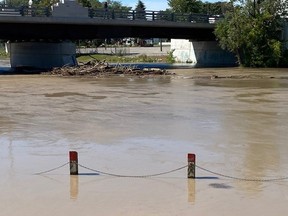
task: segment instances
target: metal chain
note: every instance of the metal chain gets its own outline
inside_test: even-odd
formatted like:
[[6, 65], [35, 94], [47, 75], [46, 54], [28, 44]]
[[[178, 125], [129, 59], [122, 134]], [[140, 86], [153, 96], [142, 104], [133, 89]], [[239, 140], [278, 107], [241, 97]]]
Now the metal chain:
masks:
[[61, 168], [65, 166], [71, 162], [66, 162], [68, 163], [63, 164], [60, 166], [56, 167], [52, 169], [47, 170], [42, 172], [34, 173], [34, 175], [39, 175], [51, 172]]
[[284, 180], [288, 179], [288, 177], [273, 178], [269, 179], [263, 179], [257, 178], [259, 179], [254, 178], [256, 179], [244, 178], [236, 177], [223, 174], [209, 170], [205, 168], [201, 167], [197, 165], [195, 165], [197, 168], [210, 173], [215, 175], [227, 178], [243, 181], [249, 181], [262, 182], [275, 181]]
[[[127, 175], [117, 174], [105, 172], [99, 170], [93, 169], [83, 165], [79, 164], [76, 164], [79, 166], [85, 169], [102, 174], [111, 176], [116, 177], [121, 177], [140, 178], [145, 178], [159, 176], [167, 174], [181, 170], [188, 167], [188, 165], [183, 166], [175, 169], [164, 172], [154, 174], [140, 175]], [[287, 180], [288, 178], [288, 177], [283, 177], [267, 179], [253, 178], [243, 178], [227, 175], [217, 172], [212, 171], [197, 165], [194, 166], [199, 169], [215, 175], [227, 178], [243, 181], [248, 181], [263, 182], [274, 181]], [[69, 164], [71, 162], [67, 162], [65, 163], [52, 169], [36, 173], [33, 174], [35, 175], [39, 175], [51, 172], [61, 168]]]
[[155, 174], [141, 175], [126, 175], [110, 173], [97, 170], [84, 166], [80, 164], [78, 164], [79, 166], [88, 170], [102, 174], [111, 176], [116, 177], [121, 177], [138, 178], [145, 178], [158, 176], [167, 174], [178, 171], [187, 167], [188, 165], [183, 166], [169, 171], [159, 173]]

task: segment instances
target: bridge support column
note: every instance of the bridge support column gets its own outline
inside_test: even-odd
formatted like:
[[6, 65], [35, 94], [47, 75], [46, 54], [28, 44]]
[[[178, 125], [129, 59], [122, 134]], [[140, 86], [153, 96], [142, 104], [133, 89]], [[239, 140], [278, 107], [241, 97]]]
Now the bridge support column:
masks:
[[12, 68], [17, 68], [21, 69], [21, 68], [44, 69], [50, 69], [54, 67], [61, 67], [65, 65], [73, 66], [77, 65], [76, 56], [76, 45], [71, 42], [13, 42], [8, 44], [10, 55], [10, 62]]
[[223, 50], [219, 47], [216, 41], [192, 41], [181, 39], [171, 39], [171, 50], [174, 50], [173, 55], [176, 59], [176, 61], [183, 63], [188, 63], [194, 66], [198, 67], [215, 67], [236, 66], [237, 59], [233, 54]]

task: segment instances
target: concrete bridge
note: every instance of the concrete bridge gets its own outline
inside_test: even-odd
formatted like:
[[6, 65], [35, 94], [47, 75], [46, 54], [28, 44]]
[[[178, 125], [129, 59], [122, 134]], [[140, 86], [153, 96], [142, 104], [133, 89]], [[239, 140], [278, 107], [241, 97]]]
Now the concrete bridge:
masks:
[[27, 7], [11, 8], [0, 8], [0, 39], [19, 40], [44, 39], [59, 39], [64, 40], [108, 38], [138, 37], [143, 38], [174, 38], [202, 40], [216, 40], [213, 31], [216, 22], [220, 17], [200, 14], [177, 14], [158, 11], [145, 11], [141, 12], [133, 11], [110, 11], [106, 12], [101, 9], [91, 9], [85, 8], [79, 5], [74, 1], [68, 1], [52, 9], [44, 8], [31, 8]]
[[[155, 11], [108, 11], [84, 8], [74, 1], [67, 1], [63, 4], [59, 4], [51, 9], [43, 8], [24, 7], [12, 8], [4, 7], [0, 8], [0, 39], [5, 39], [10, 41], [9, 46], [11, 66], [17, 68], [25, 67], [44, 68], [59, 67], [65, 65], [73, 65], [78, 64], [75, 57], [76, 49], [75, 44], [70, 41], [81, 39], [116, 38], [130, 37], [151, 38], [169, 38], [188, 39], [192, 41], [216, 41], [213, 32], [215, 24], [219, 18], [218, 16], [213, 16], [197, 14], [178, 14]], [[200, 48], [199, 52], [203, 52], [202, 48]]]

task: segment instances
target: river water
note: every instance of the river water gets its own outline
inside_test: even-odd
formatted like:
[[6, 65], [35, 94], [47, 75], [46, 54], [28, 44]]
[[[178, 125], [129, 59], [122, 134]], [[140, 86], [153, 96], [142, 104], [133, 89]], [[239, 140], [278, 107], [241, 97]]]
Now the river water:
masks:
[[[288, 210], [288, 179], [273, 181], [261, 181], [288, 177], [288, 134], [288, 79], [273, 79], [269, 78], [255, 79], [193, 79], [189, 76], [195, 69], [175, 70], [178, 75], [173, 77], [148, 77], [144, 78], [119, 76], [106, 78], [64, 78], [39, 75], [0, 75], [0, 161], [1, 176], [0, 181], [0, 216], [62, 216], [66, 215], [147, 216], [191, 216], [215, 215], [227, 216], [258, 215], [265, 216], [286, 214]], [[197, 158], [196, 179], [187, 179], [187, 167], [161, 176], [146, 178], [123, 178], [100, 174], [96, 170], [112, 174], [138, 176], [161, 173], [183, 167], [187, 164], [187, 153], [195, 153]], [[69, 176], [68, 155], [69, 150], [77, 151], [79, 155], [79, 176]], [[223, 74], [230, 73], [237, 69], [215, 69]], [[201, 69], [203, 73], [213, 73], [214, 69]], [[276, 71], [265, 70], [268, 74]], [[284, 69], [279, 73], [287, 73]]]

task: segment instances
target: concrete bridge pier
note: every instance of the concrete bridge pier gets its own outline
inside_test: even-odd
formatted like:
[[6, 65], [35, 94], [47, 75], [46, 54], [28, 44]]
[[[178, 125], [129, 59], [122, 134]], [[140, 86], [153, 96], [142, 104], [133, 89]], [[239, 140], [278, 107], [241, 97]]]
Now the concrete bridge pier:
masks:
[[12, 42], [8, 43], [8, 48], [10, 55], [10, 60], [11, 68], [18, 69], [24, 68], [35, 69], [50, 69], [54, 67], [61, 67], [66, 65], [73, 66], [77, 65], [76, 54], [76, 45], [68, 40], [64, 42]]
[[176, 61], [183, 63], [188, 63], [194, 66], [199, 67], [214, 67], [237, 66], [237, 59], [233, 54], [223, 50], [219, 47], [216, 41], [192, 41], [184, 39], [171, 39], [171, 50], [174, 50], [173, 55], [176, 59]]

